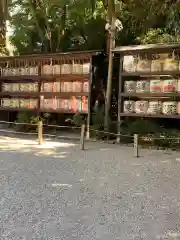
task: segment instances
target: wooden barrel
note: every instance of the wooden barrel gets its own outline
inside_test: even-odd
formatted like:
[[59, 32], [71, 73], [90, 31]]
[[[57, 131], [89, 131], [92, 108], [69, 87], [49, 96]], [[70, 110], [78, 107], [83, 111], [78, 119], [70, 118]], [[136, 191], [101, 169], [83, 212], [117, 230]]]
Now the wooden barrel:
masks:
[[72, 66], [72, 73], [75, 74], [82, 74], [83, 72], [83, 65], [82, 64], [78, 64], [74, 63]]
[[130, 56], [124, 56], [123, 67], [123, 71], [128, 72], [135, 72], [137, 67], [136, 61], [134, 57], [135, 56], [128, 55]]
[[62, 64], [61, 67], [61, 74], [71, 74], [72, 72], [72, 65], [70, 64]]
[[139, 60], [137, 66], [137, 71], [140, 72], [149, 72], [150, 70], [150, 61], [148, 60]]
[[42, 75], [52, 75], [53, 73], [53, 66], [51, 65], [47, 65], [49, 64], [45, 65], [42, 67]]
[[179, 116], [180, 114], [180, 102], [178, 102], [177, 105], [177, 112]]
[[139, 93], [144, 93], [149, 92], [150, 88], [150, 84], [149, 80], [139, 80], [141, 81], [137, 81], [136, 84], [136, 92]]
[[82, 92], [82, 82], [78, 81], [74, 81], [72, 84], [72, 91], [75, 92]]
[[165, 101], [167, 102], [163, 102], [162, 107], [162, 113], [166, 115], [175, 115], [177, 112], [177, 102], [173, 101]]
[[175, 59], [171, 58], [168, 58], [164, 61], [164, 65], [163, 70], [166, 71], [174, 71], [178, 70], [178, 63]]
[[89, 82], [87, 81], [86, 80], [83, 84], [83, 92], [89, 92]]
[[38, 75], [38, 67], [30, 67], [29, 70], [29, 74], [32, 75]]
[[135, 92], [136, 90], [136, 82], [134, 81], [125, 81], [124, 84], [124, 92]]
[[91, 64], [89, 63], [84, 63], [83, 66], [83, 74], [89, 74], [90, 72], [90, 68]]
[[164, 80], [163, 85], [163, 92], [166, 93], [172, 93], [177, 91], [177, 80], [175, 79], [170, 79], [168, 80]]
[[133, 113], [135, 110], [135, 101], [127, 100], [128, 101], [124, 101], [124, 113]]
[[60, 75], [61, 73], [61, 66], [59, 65], [53, 65], [53, 75]]
[[162, 92], [163, 83], [162, 80], [157, 80], [159, 79], [155, 80], [151, 80], [150, 83], [150, 92], [153, 93], [158, 93]]
[[162, 65], [161, 61], [157, 59], [158, 60], [152, 60], [151, 67], [151, 72], [160, 72], [162, 69]]
[[160, 101], [150, 101], [149, 104], [148, 110], [148, 114], [160, 114], [162, 110], [162, 102]]
[[149, 105], [148, 101], [136, 101], [135, 104], [135, 112], [137, 113], [141, 113], [146, 114], [148, 110], [148, 105]]
[[61, 82], [61, 92], [72, 92], [72, 82]]

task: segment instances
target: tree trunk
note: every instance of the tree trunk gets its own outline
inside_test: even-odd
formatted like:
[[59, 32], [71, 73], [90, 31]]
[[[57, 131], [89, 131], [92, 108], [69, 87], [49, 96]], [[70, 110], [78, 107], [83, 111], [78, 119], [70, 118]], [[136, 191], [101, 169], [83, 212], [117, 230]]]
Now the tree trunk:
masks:
[[111, 26], [111, 30], [109, 34], [110, 34], [109, 41], [109, 45], [108, 50], [109, 48], [109, 55], [108, 53], [109, 58], [108, 73], [107, 85], [106, 96], [105, 113], [105, 118], [104, 127], [107, 132], [109, 129], [109, 122], [110, 118], [109, 114], [111, 106], [111, 102], [112, 84], [113, 66], [113, 55], [112, 51], [114, 47], [115, 43], [114, 32], [115, 11], [115, 5], [114, 0], [108, 0], [108, 6], [107, 15], [107, 19]]

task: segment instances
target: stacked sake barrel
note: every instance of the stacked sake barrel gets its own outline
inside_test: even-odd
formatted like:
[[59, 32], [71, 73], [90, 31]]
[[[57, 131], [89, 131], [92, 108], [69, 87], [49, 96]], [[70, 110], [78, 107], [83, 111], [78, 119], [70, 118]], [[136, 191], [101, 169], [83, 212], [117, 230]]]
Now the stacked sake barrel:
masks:
[[2, 76], [26, 76], [30, 75], [33, 76], [37, 76], [38, 74], [38, 67], [27, 67], [13, 68], [5, 67], [7, 68], [2, 68], [1, 71]]
[[1, 101], [1, 107], [17, 108], [25, 108], [32, 109], [37, 108], [38, 104], [38, 100], [36, 99], [26, 99], [10, 98], [2, 98]]
[[59, 65], [46, 64], [42, 66], [41, 74], [44, 75], [57, 75], [64, 74], [62, 75], [71, 74], [78, 74], [76, 75], [83, 74], [89, 74], [90, 72], [90, 63], [80, 63], [72, 62], [72, 64], [70, 63], [66, 63]]
[[20, 92], [18, 91], [27, 92], [37, 92], [38, 90], [38, 83], [3, 83], [2, 86], [2, 91], [5, 92]]

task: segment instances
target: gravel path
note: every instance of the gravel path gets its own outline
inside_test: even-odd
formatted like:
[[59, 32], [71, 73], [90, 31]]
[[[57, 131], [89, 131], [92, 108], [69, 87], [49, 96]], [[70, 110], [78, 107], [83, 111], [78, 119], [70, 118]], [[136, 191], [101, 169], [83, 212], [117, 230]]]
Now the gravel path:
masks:
[[133, 158], [133, 149], [114, 145], [91, 143], [86, 144], [88, 150], [79, 152], [79, 146], [69, 142], [54, 143], [48, 142], [43, 147], [39, 147], [31, 140], [24, 141], [8, 138], [0, 139], [0, 240], [6, 240], [15, 239], [38, 240], [119, 240], [164, 239], [173, 240], [180, 239], [180, 158], [178, 153], [164, 153], [160, 151], [153, 151], [141, 150], [141, 158]]

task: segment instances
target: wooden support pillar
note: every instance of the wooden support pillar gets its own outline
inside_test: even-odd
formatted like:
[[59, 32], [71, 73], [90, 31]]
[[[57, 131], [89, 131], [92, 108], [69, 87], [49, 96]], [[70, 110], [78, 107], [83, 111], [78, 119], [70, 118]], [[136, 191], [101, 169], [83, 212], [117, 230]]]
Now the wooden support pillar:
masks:
[[119, 71], [119, 83], [118, 98], [118, 119], [117, 134], [118, 134], [117, 139], [117, 143], [120, 143], [121, 126], [122, 122], [122, 116], [121, 118], [120, 114], [123, 110], [122, 102], [122, 98], [121, 94], [123, 90], [123, 82], [122, 78], [123, 64], [123, 57], [124, 56], [120, 55]]

